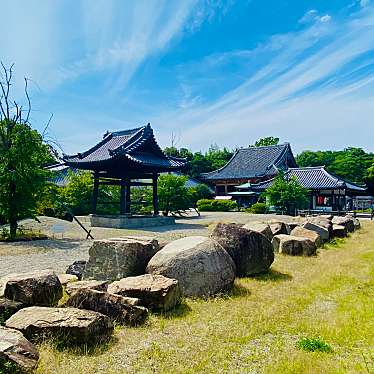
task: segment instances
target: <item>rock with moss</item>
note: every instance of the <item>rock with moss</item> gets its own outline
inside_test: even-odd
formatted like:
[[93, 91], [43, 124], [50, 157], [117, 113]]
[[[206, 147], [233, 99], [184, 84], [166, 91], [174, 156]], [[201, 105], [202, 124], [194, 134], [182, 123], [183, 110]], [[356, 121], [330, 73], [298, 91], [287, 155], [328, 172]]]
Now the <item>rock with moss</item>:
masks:
[[141, 304], [142, 305], [150, 309], [157, 311], [167, 311], [172, 309], [181, 302], [181, 291], [179, 283], [176, 279], [172, 279], [159, 275], [144, 274], [140, 276], [124, 278], [118, 281], [111, 283], [108, 287], [108, 292], [114, 294], [139, 299]]
[[261, 233], [247, 229], [248, 225], [242, 226], [235, 224], [230, 224], [218, 223], [211, 234], [211, 238], [218, 242], [228, 253], [234, 261], [236, 268], [236, 275], [239, 277], [244, 277], [262, 273], [268, 271], [274, 260], [274, 252], [271, 242]]
[[39, 358], [39, 354], [35, 346], [26, 339], [20, 331], [3, 327], [0, 326], [0, 373], [31, 373], [37, 366]]
[[283, 222], [277, 221], [270, 221], [269, 223], [273, 236], [282, 234], [287, 235], [291, 232], [289, 225]]
[[57, 275], [51, 271], [40, 271], [31, 273], [10, 275], [6, 277], [4, 289], [4, 297], [8, 299], [21, 302], [28, 306], [51, 306], [56, 305], [63, 295], [63, 289], [60, 281]]
[[235, 277], [235, 265], [231, 257], [219, 243], [211, 238], [200, 236], [192, 236], [176, 240], [168, 244], [152, 258], [147, 267], [147, 272], [156, 275], [161, 275], [178, 280], [184, 296], [195, 297], [205, 297], [224, 292], [231, 289], [233, 285]]
[[6, 321], [6, 327], [18, 330], [23, 333], [25, 337], [31, 340], [43, 337], [49, 337], [67, 345], [79, 345], [83, 344], [92, 345], [108, 340], [113, 332], [113, 325], [109, 317], [97, 312], [75, 308], [28, 307], [19, 311]]
[[79, 279], [77, 280], [82, 280], [83, 273], [86, 265], [87, 261], [83, 260], [77, 260], [68, 267], [66, 271], [66, 274], [68, 274], [76, 276]]

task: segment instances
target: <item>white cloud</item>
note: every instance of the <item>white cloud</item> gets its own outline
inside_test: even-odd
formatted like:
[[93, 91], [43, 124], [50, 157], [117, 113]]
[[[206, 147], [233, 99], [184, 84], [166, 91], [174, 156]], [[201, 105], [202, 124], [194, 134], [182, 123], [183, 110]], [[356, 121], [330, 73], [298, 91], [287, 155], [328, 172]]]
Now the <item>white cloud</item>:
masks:
[[361, 7], [365, 7], [369, 5], [370, 4], [370, 0], [360, 0], [360, 5]]

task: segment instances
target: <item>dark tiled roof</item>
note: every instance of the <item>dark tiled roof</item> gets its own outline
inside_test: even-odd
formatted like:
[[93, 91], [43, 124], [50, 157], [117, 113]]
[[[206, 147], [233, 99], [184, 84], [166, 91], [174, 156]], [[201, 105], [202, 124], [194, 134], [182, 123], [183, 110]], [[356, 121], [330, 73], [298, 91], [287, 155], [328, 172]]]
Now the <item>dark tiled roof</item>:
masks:
[[[349, 189], [354, 191], [358, 191], [365, 192], [366, 188], [359, 186], [345, 180], [330, 173], [323, 167], [304, 167], [302, 168], [290, 168], [286, 173], [286, 178], [290, 178], [295, 176], [300, 184], [305, 188], [309, 190], [338, 189], [340, 188], [345, 189]], [[255, 191], [263, 191], [272, 185], [275, 179], [275, 178], [270, 179], [270, 180], [256, 184], [251, 186], [251, 189]]]
[[187, 162], [183, 159], [179, 159], [167, 156], [163, 152], [156, 141], [151, 127], [149, 123], [148, 125], [134, 129], [109, 133], [104, 135], [103, 140], [87, 151], [70, 156], [64, 154], [63, 159], [67, 165], [78, 168], [83, 167], [88, 168], [97, 164], [112, 160], [124, 160], [136, 166], [142, 165], [150, 167], [169, 169], [178, 169], [183, 167]]
[[206, 180], [246, 179], [261, 177], [268, 175], [275, 175], [277, 172], [277, 167], [283, 168], [282, 167], [286, 159], [289, 159], [291, 167], [297, 166], [295, 161], [289, 144], [287, 142], [286, 144], [270, 146], [254, 147], [239, 149], [228, 163], [222, 168], [212, 172], [202, 174], [201, 177]]

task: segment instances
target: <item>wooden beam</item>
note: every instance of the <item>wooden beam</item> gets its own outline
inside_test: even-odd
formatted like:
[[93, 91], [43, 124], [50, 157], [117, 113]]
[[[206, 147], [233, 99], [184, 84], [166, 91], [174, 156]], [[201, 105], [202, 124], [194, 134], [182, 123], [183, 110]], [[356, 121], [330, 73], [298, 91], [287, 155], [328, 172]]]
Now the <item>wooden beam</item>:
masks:
[[96, 214], [97, 210], [97, 206], [99, 190], [99, 179], [97, 173], [94, 173], [94, 182], [92, 198], [92, 214]]
[[159, 215], [158, 198], [158, 174], [156, 173], [154, 173], [153, 178], [153, 206], [154, 216]]

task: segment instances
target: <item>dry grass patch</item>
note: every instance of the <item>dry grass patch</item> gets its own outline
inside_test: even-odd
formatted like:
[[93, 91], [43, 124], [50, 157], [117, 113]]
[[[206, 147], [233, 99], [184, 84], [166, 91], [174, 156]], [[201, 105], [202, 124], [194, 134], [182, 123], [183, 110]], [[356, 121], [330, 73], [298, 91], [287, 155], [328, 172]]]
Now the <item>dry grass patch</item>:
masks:
[[[309, 258], [277, 256], [270, 273], [258, 277], [237, 280], [232, 294], [205, 300], [188, 300], [173, 313], [165, 315], [152, 315], [145, 325], [137, 328], [117, 328], [115, 334], [115, 340], [110, 346], [91, 352], [64, 350], [60, 351], [45, 343], [40, 346], [41, 362], [37, 373], [176, 373], [348, 373], [369, 373], [374, 370], [374, 223], [365, 221], [361, 230], [339, 244], [328, 246], [319, 251], [318, 256]], [[331, 346], [332, 352], [309, 352], [298, 349], [297, 343], [304, 338], [319, 338]]]

